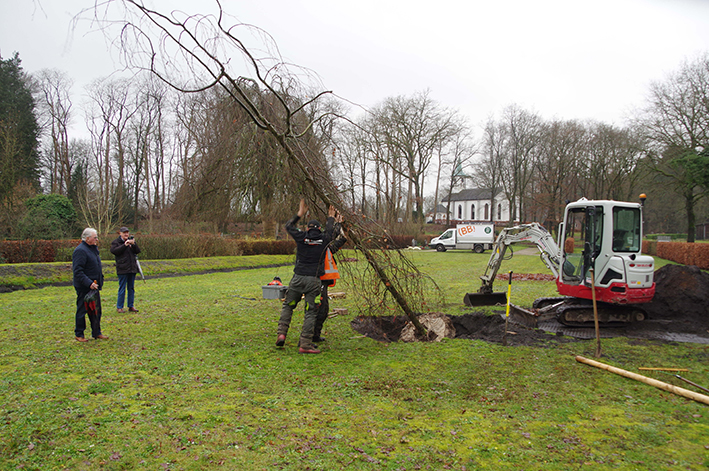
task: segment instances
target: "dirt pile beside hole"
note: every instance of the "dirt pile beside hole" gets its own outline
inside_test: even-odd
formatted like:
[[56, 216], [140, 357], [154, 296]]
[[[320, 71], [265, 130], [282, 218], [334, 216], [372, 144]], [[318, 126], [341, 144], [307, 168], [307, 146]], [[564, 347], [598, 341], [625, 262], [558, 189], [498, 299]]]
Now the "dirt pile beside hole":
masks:
[[667, 265], [654, 272], [654, 279], [656, 286], [656, 291], [652, 302], [642, 305], [648, 314], [649, 319], [673, 321], [669, 329], [687, 332], [705, 332], [709, 327], [709, 274], [701, 271], [697, 266]]

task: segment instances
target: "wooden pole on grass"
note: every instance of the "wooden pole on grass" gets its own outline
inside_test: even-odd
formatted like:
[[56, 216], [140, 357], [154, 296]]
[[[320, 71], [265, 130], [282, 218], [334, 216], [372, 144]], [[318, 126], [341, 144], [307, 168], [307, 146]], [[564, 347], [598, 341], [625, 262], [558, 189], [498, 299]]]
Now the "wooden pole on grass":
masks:
[[579, 356], [575, 356], [576, 361], [590, 365], [628, 378], [633, 379], [658, 388], [696, 401], [709, 405], [709, 396], [698, 393], [641, 375], [634, 373]]

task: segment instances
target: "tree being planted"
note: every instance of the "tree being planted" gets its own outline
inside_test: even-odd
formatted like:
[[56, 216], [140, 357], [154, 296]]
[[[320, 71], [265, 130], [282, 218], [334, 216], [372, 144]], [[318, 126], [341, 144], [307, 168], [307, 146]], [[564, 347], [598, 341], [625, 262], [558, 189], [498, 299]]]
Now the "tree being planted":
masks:
[[417, 319], [416, 313], [431, 309], [439, 297], [431, 298], [432, 293], [439, 293], [434, 283], [411, 263], [403, 252], [393, 247], [387, 232], [354, 209], [346, 207], [339, 191], [331, 178], [324, 151], [327, 143], [314, 131], [330, 128], [339, 117], [332, 93], [324, 90], [314, 74], [304, 69], [287, 64], [280, 55], [274, 40], [268, 33], [254, 26], [240, 23], [226, 14], [217, 0], [215, 14], [190, 14], [180, 11], [163, 12], [149, 8], [138, 0], [106, 0], [83, 12], [84, 18], [89, 14], [104, 33], [109, 34], [120, 51], [125, 65], [132, 70], [148, 70], [153, 76], [181, 93], [189, 94], [217, 88], [246, 114], [250, 123], [275, 141], [285, 154], [289, 164], [289, 182], [294, 191], [308, 200], [312, 208], [320, 208], [319, 214], [325, 214], [325, 208], [334, 205], [344, 215], [350, 240], [367, 261], [366, 268], [352, 277], [352, 283], [366, 298], [370, 310], [404, 312], [422, 337], [427, 331]]

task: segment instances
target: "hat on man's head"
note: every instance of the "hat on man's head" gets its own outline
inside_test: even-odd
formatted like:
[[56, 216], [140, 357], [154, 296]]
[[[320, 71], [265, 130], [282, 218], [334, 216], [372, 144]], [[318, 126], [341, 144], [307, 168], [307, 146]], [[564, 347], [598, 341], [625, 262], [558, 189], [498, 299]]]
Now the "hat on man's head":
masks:
[[129, 232], [129, 228], [125, 226], [121, 226], [123, 227], [120, 227], [119, 232], [121, 233], [125, 232]]
[[315, 228], [320, 229], [321, 227], [320, 221], [314, 220], [309, 221], [307, 228]]

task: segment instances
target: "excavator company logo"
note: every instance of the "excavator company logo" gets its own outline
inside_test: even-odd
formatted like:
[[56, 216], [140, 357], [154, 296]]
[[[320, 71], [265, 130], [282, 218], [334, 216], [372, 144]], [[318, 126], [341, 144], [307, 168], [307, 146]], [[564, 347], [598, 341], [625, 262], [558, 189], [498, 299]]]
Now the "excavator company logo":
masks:
[[637, 263], [632, 263], [631, 262], [630, 267], [651, 268], [653, 265], [648, 263], [641, 264]]

